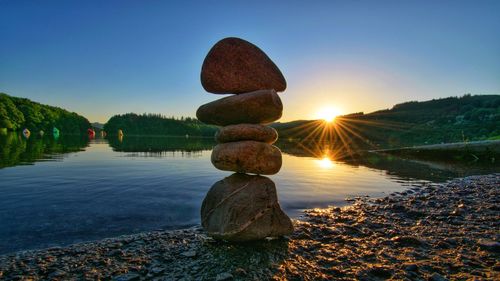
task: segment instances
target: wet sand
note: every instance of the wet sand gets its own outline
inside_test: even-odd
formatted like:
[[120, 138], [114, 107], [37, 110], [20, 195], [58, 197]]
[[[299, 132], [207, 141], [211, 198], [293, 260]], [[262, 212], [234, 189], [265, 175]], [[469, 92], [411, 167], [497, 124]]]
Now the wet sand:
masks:
[[482, 176], [474, 176], [450, 181], [444, 184], [429, 184], [379, 199], [355, 198], [350, 206], [340, 208], [334, 207], [306, 211], [303, 219], [294, 221], [295, 233], [287, 238], [240, 244], [234, 244], [212, 240], [198, 227], [183, 230], [145, 233], [77, 244], [68, 247], [22, 252], [0, 256], [0, 280], [243, 280], [386, 280], [500, 280], [500, 173]]

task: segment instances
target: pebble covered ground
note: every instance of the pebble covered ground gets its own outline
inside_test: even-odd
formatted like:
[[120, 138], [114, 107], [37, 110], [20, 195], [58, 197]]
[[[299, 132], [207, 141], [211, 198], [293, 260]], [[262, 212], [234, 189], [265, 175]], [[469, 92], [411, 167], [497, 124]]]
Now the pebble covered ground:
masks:
[[379, 199], [355, 198], [352, 205], [342, 208], [333, 207], [307, 211], [303, 219], [294, 222], [296, 231], [289, 238], [237, 244], [215, 241], [205, 235], [204, 231], [198, 227], [184, 230], [146, 233], [78, 244], [69, 247], [20, 252], [0, 257], [0, 280], [268, 280], [434, 280], [500, 280], [500, 173], [453, 180], [445, 184], [429, 184]]

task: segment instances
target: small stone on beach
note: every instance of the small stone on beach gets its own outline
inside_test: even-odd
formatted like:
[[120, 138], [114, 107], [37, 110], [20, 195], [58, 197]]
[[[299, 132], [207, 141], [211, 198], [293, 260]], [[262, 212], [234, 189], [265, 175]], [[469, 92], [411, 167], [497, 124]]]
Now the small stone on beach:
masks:
[[233, 280], [233, 275], [230, 273], [224, 272], [226, 273], [221, 273], [216, 276], [216, 281], [222, 281]]
[[188, 251], [181, 253], [182, 256], [192, 258], [190, 257], [195, 257], [196, 255], [196, 251]]

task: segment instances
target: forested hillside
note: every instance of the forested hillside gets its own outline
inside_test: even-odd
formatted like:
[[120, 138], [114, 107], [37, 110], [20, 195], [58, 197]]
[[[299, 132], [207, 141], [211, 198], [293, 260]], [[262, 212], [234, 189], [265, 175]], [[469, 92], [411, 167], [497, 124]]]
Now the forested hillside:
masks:
[[25, 98], [12, 97], [4, 93], [0, 93], [0, 128], [6, 129], [12, 131], [21, 130], [25, 127], [34, 132], [41, 130], [48, 131], [55, 127], [59, 129], [64, 134], [77, 134], [84, 133], [90, 126], [89, 121], [84, 117], [72, 112], [56, 107], [37, 103]]
[[104, 126], [104, 130], [110, 135], [117, 135], [118, 130], [122, 130], [125, 135], [154, 135], [183, 136], [187, 135], [192, 136], [208, 136], [213, 137], [218, 127], [203, 124], [195, 118], [185, 118], [181, 117], [180, 119], [170, 118], [157, 114], [144, 114], [140, 115], [131, 113], [121, 115], [116, 115], [110, 118], [108, 122]]
[[[500, 95], [480, 95], [474, 96], [466, 95], [462, 97], [453, 97], [420, 102], [415, 101], [398, 104], [390, 109], [377, 111], [369, 114], [357, 113], [338, 117], [332, 125], [327, 126], [323, 122], [313, 121], [295, 121], [287, 123], [276, 123], [272, 125], [279, 131], [281, 138], [295, 138], [300, 139], [309, 138], [317, 140], [320, 136], [319, 132], [326, 130], [329, 132], [322, 135], [335, 139], [341, 135], [344, 141], [352, 141], [380, 147], [392, 147], [455, 142], [492, 139], [500, 138]], [[324, 128], [314, 131], [319, 126], [325, 126]]]

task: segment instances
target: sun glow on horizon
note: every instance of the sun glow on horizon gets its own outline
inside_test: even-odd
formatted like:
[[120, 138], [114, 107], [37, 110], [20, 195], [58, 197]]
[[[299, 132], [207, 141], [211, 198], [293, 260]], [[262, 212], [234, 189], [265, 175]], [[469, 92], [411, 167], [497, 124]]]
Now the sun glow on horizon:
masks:
[[326, 107], [324, 107], [317, 111], [316, 116], [316, 118], [324, 120], [325, 122], [330, 123], [334, 121], [336, 117], [342, 114], [342, 113], [338, 108], [330, 106]]
[[333, 168], [335, 165], [331, 159], [326, 156], [322, 157], [324, 158], [318, 159], [317, 158], [316, 162], [321, 168], [328, 169]]

